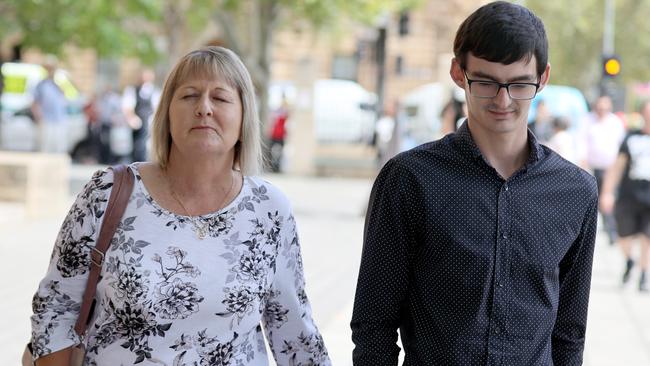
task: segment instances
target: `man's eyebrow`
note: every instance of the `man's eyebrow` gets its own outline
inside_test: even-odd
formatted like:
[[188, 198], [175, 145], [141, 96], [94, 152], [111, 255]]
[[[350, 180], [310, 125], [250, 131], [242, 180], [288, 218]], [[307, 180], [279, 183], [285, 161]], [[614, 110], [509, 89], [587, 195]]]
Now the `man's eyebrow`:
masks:
[[[506, 81], [507, 83], [518, 82], [534, 82], [538, 79], [533, 75], [522, 75], [514, 77]], [[497, 78], [493, 76], [486, 73], [479, 71], [475, 71], [477, 72], [471, 72], [472, 76], [473, 76], [480, 79], [485, 79], [495, 81], [497, 81]]]

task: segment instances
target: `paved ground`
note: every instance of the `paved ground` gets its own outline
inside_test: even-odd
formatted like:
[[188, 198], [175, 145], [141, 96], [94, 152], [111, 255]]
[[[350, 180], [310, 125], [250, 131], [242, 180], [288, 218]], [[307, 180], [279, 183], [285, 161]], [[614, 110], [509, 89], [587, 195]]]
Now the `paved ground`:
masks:
[[[316, 320], [320, 327], [335, 366], [351, 365], [351, 349], [349, 323], [360, 256], [364, 209], [372, 182], [365, 179], [345, 179], [277, 176], [267, 178], [285, 191], [293, 203], [299, 227], [307, 280], [307, 290], [312, 303]], [[585, 366], [650, 366], [650, 295], [639, 294], [633, 286], [622, 288], [619, 283], [623, 260], [618, 250], [608, 245], [599, 237], [595, 259], [593, 286], [591, 295]], [[0, 365], [16, 365], [29, 333], [30, 300], [40, 278], [44, 273], [51, 251], [54, 238], [65, 212], [56, 217], [28, 220], [24, 218], [24, 208], [19, 204], [0, 203], [0, 256], [3, 260], [0, 275], [3, 279], [0, 294]], [[71, 183], [71, 191], [77, 191], [94, 169], [74, 167]], [[636, 272], [633, 277], [635, 281], [639, 277]]]

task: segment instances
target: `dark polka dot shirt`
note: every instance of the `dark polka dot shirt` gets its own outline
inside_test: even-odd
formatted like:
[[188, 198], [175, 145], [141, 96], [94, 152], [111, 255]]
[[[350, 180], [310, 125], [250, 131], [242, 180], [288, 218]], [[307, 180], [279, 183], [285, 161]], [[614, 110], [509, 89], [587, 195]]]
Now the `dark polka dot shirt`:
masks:
[[456, 133], [398, 155], [386, 164], [376, 179], [371, 195], [366, 223], [363, 251], [351, 325], [354, 365], [397, 365], [400, 348], [396, 345], [398, 327], [405, 354], [404, 365], [582, 365], [597, 215], [597, 188], [593, 177], [541, 144], [529, 133], [530, 155], [525, 165], [505, 181], [485, 160], [473, 140], [466, 121]]

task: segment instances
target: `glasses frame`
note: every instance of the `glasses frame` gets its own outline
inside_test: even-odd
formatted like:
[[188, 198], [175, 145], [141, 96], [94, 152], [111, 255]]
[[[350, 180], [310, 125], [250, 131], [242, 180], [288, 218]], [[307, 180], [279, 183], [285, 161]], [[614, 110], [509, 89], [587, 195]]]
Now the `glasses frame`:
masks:
[[[470, 94], [471, 95], [476, 98], [487, 99], [495, 98], [500, 92], [501, 88], [505, 88], [510, 99], [517, 100], [530, 100], [534, 99], [538, 92], [541, 84], [539, 82], [535, 83], [527, 82], [522, 82], [502, 83], [495, 81], [475, 79], [470, 79], [467, 74], [466, 70], [463, 70], [464, 75], [468, 83]], [[496, 85], [497, 86], [497, 90], [494, 96], [477, 96], [472, 93], [472, 83], [478, 82]], [[532, 97], [528, 98], [516, 98], [512, 96], [509, 89], [511, 85], [526, 85], [535, 86], [535, 92]]]

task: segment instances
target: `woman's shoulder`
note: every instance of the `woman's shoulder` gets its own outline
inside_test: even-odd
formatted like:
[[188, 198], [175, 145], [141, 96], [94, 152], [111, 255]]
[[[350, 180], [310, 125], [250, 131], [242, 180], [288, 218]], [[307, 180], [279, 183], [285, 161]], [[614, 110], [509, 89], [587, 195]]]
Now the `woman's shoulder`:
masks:
[[284, 192], [281, 189], [271, 182], [259, 176], [246, 176], [245, 178], [250, 188], [252, 195], [273, 205], [280, 206], [277, 208], [284, 207], [288, 208], [291, 206], [288, 198]]
[[[114, 184], [114, 167], [110, 166], [95, 171], [80, 193], [80, 196], [90, 199], [94, 196], [108, 197]], [[134, 164], [129, 164], [129, 174], [133, 174], [138, 178], [138, 170]]]

